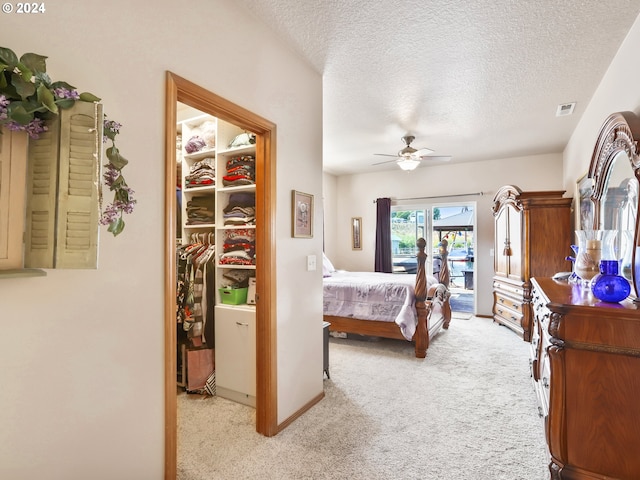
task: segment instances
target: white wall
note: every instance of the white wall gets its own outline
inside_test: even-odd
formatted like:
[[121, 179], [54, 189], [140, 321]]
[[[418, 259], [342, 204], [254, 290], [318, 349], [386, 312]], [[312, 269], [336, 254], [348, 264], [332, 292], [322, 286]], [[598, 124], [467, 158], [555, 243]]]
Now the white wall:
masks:
[[127, 218], [125, 231], [116, 239], [102, 229], [98, 270], [49, 270], [44, 278], [0, 279], [0, 359], [0, 478], [25, 479], [160, 479], [163, 475], [164, 454], [163, 247], [165, 71], [169, 70], [277, 124], [277, 281], [278, 417], [281, 422], [322, 392], [321, 272], [306, 272], [306, 254], [322, 255], [322, 202], [317, 203], [314, 239], [291, 239], [291, 189], [300, 190], [322, 198], [322, 78], [230, 0], [177, 2], [166, 0], [152, 2], [59, 0], [47, 3], [44, 15], [3, 15], [0, 45], [13, 49], [19, 55], [29, 51], [47, 55], [50, 76], [102, 97], [106, 115], [124, 124], [117, 145], [130, 162], [125, 174], [139, 201], [135, 213]]
[[600, 128], [610, 114], [623, 111], [632, 111], [640, 115], [640, 88], [638, 82], [638, 78], [640, 74], [640, 65], [638, 61], [638, 50], [640, 46], [640, 15], [636, 20], [609, 67], [594, 95], [585, 110], [564, 152], [564, 183], [566, 189], [575, 189], [575, 182], [587, 172]]
[[[357, 271], [374, 271], [376, 206], [373, 202], [378, 197], [388, 197], [395, 199], [462, 194], [482, 192], [483, 196], [471, 197], [452, 197], [433, 199], [434, 203], [475, 202], [477, 223], [475, 260], [476, 264], [476, 275], [477, 315], [491, 315], [493, 297], [492, 292], [493, 260], [489, 253], [494, 244], [494, 221], [491, 208], [495, 192], [504, 184], [513, 184], [524, 190], [562, 190], [562, 158], [561, 154], [545, 155], [486, 161], [479, 163], [453, 164], [422, 167], [410, 173], [397, 170], [337, 177], [337, 206], [333, 224], [326, 223], [327, 232], [332, 229], [336, 232], [335, 237], [326, 238], [328, 252], [332, 252], [330, 257], [336, 268]], [[350, 229], [350, 217], [363, 217], [362, 251], [351, 251]]]
[[336, 176], [325, 172], [323, 175], [323, 193], [324, 215], [324, 221], [325, 225], [324, 234], [325, 252], [330, 259], [337, 256], [337, 237], [336, 224], [335, 219], [339, 216], [337, 191], [338, 179]]

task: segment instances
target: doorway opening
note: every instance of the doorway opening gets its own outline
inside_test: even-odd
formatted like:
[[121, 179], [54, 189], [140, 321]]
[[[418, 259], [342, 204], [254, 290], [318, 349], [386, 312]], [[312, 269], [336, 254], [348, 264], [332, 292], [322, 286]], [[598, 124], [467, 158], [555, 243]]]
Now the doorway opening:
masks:
[[255, 133], [255, 200], [256, 312], [255, 317], [256, 357], [256, 432], [266, 436], [272, 436], [278, 433], [277, 416], [276, 350], [275, 275], [275, 145], [276, 125], [242, 108], [171, 72], [167, 72], [166, 78], [165, 115], [165, 271], [164, 279], [165, 367], [165, 480], [176, 479], [177, 461], [177, 403], [176, 386], [177, 362], [176, 308], [176, 281], [177, 205], [176, 186], [177, 182], [176, 153], [177, 123], [177, 108], [178, 102], [237, 126], [242, 129]]

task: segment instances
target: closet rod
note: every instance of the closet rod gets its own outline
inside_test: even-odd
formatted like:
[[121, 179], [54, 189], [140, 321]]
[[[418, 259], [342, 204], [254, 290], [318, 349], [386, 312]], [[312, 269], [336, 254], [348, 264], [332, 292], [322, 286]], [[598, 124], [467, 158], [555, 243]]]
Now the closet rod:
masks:
[[[431, 196], [425, 197], [418, 197], [390, 199], [396, 201], [419, 200], [431, 199], [440, 198], [463, 197], [470, 196], [483, 196], [485, 192], [479, 192], [475, 193], [458, 194], [448, 195]], [[373, 203], [377, 203], [377, 200], [373, 200]]]

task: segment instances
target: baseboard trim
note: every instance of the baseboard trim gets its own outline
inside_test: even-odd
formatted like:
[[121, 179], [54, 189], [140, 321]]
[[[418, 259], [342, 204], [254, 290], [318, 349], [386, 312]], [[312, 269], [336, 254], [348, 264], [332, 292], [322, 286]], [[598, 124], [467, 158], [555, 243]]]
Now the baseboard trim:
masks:
[[315, 397], [310, 401], [280, 424], [278, 426], [278, 433], [284, 430], [288, 426], [319, 402], [326, 396], [323, 390], [320, 394]]

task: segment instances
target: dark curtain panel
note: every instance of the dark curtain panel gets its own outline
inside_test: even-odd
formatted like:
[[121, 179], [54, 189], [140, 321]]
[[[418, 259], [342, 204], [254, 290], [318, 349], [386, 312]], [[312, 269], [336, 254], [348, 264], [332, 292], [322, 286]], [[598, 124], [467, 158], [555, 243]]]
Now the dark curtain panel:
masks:
[[376, 202], [377, 208], [376, 242], [375, 253], [375, 272], [381, 272], [392, 273], [392, 258], [391, 235], [391, 198], [378, 198]]

